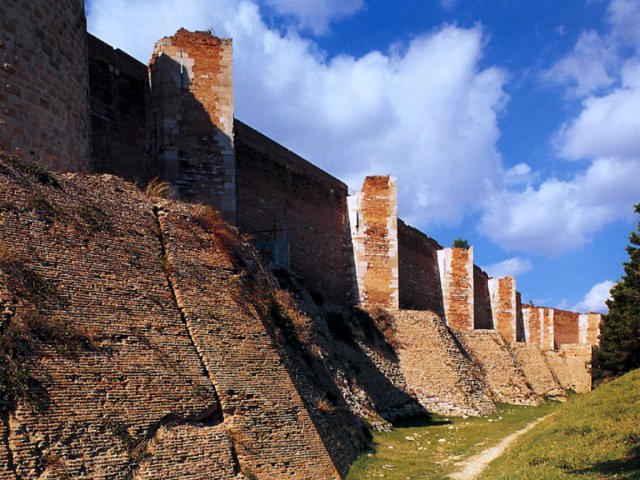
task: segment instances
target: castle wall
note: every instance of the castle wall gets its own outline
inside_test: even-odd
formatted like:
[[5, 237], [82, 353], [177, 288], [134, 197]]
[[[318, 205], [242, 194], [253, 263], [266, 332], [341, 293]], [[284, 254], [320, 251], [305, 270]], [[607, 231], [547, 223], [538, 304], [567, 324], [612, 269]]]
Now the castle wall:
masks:
[[487, 330], [474, 330], [476, 331], [455, 332], [458, 338], [480, 368], [484, 376], [484, 380], [492, 393], [496, 401], [505, 403], [521, 405], [539, 405], [539, 399], [531, 389], [523, 370], [517, 358], [508, 345], [497, 331]]
[[276, 267], [289, 269], [303, 277], [308, 288], [334, 301], [348, 302], [354, 299], [354, 276], [350, 273], [353, 267], [348, 246], [347, 186], [343, 183], [236, 119], [235, 136], [237, 171], [237, 223], [239, 228], [250, 235], [252, 240], [265, 255], [267, 261]]
[[399, 269], [399, 304], [401, 309], [418, 310], [430, 310], [444, 316], [441, 285], [439, 279], [440, 275], [438, 270], [437, 251], [442, 248], [437, 242], [418, 230], [408, 225], [398, 218], [398, 247]]
[[370, 176], [365, 179], [362, 191], [348, 198], [349, 214], [353, 252], [360, 303], [365, 306], [376, 306], [398, 310], [399, 304], [398, 231], [397, 212], [397, 195], [395, 178], [386, 176]]
[[232, 45], [231, 39], [219, 39], [206, 32], [190, 32], [182, 28], [173, 37], [165, 37], [157, 42], [150, 64], [151, 92], [149, 97], [147, 117], [149, 139], [152, 161], [163, 179], [172, 183], [178, 198], [204, 202], [220, 210], [226, 220], [235, 223], [236, 200], [236, 179], [233, 134], [233, 108]]
[[89, 152], [89, 122], [87, 48], [83, 0], [61, 0], [55, 3], [42, 0], [21, 1], [17, 0], [4, 0], [0, 5], [0, 79], [3, 88], [0, 92], [0, 149], [15, 152], [24, 157], [47, 168], [64, 171], [91, 171]]
[[473, 269], [474, 282], [473, 280], [474, 298], [474, 329], [493, 329], [495, 321], [493, 317], [490, 290], [490, 280], [488, 274], [474, 264]]
[[541, 331], [540, 333], [541, 349], [544, 351], [549, 351], [555, 349], [555, 337], [554, 324], [555, 310], [548, 308], [540, 308], [540, 327]]
[[547, 397], [562, 398], [565, 396], [565, 392], [556, 375], [552, 369], [548, 360], [537, 344], [527, 344], [520, 342], [510, 344], [510, 347], [514, 353], [528, 383], [535, 394]]
[[467, 248], [445, 248], [437, 252], [444, 303], [445, 314], [448, 326], [459, 331], [469, 331], [474, 329], [474, 304], [473, 247]]
[[556, 351], [546, 351], [545, 355], [551, 367], [563, 388], [573, 390], [579, 393], [583, 393], [591, 391], [591, 367], [592, 349], [590, 345], [583, 345], [567, 344], [565, 345], [560, 345]]
[[512, 277], [504, 277], [506, 278], [494, 279], [489, 280], [489, 289], [491, 297], [491, 304], [492, 314], [496, 330], [499, 332], [506, 341], [512, 343], [516, 341], [517, 319], [517, 304], [515, 279]]
[[495, 410], [489, 390], [481, 379], [482, 375], [467, 353], [461, 346], [440, 316], [431, 311], [417, 311], [401, 310], [393, 313], [395, 320], [395, 326], [401, 346], [399, 350], [400, 364], [408, 386], [422, 405], [431, 412], [443, 415], [486, 415]]
[[183, 465], [186, 470], [197, 468], [215, 472], [218, 479], [234, 478], [238, 470], [227, 429], [221, 429], [220, 405], [213, 379], [208, 375], [171, 293], [164, 269], [163, 256], [151, 202], [129, 184], [111, 176], [56, 175], [56, 183], [37, 179], [29, 170], [0, 160], [0, 300], [17, 306], [8, 321], [17, 324], [31, 323], [38, 333], [30, 340], [29, 371], [42, 382], [35, 394], [41, 406], [20, 402], [4, 428], [9, 429], [0, 449], [10, 453], [17, 478], [81, 478], [106, 479], [134, 477], [143, 457], [150, 472], [164, 466], [163, 480], [186, 478], [172, 466], [176, 460], [165, 453], [174, 450], [178, 437], [186, 457]]
[[525, 328], [524, 323], [523, 310], [523, 306], [520, 292], [516, 292], [516, 340], [519, 342], [526, 342]]
[[169, 272], [177, 301], [192, 333], [194, 345], [201, 355], [207, 370], [214, 377], [225, 423], [231, 433], [240, 464], [259, 479], [298, 477], [336, 480], [340, 476], [277, 350], [261, 316], [266, 314], [259, 279], [252, 280], [250, 268], [245, 270], [243, 282], [239, 269], [247, 265], [232, 243], [233, 232], [209, 207], [192, 207], [182, 204], [165, 202], [159, 205], [158, 218], [165, 249]]
[[579, 343], [582, 345], [589, 345], [593, 346], [598, 345], [599, 341], [598, 339], [600, 331], [600, 325], [602, 321], [602, 315], [597, 313], [589, 313], [587, 314], [580, 314], [579, 319]]
[[144, 185], [153, 177], [161, 173], [151, 168], [147, 150], [145, 101], [148, 93], [148, 67], [120, 50], [113, 48], [89, 33], [88, 38], [89, 62], [89, 84], [91, 115], [91, 158], [94, 171], [100, 173], [111, 173]]
[[563, 310], [554, 309], [553, 320], [554, 328], [554, 341], [556, 346], [566, 344], [576, 344], [580, 343], [580, 328], [579, 321], [580, 314]]
[[[234, 233], [206, 207], [162, 201], [156, 204], [127, 182], [112, 176], [59, 175], [55, 177], [37, 177], [26, 165], [0, 161], [0, 307], [15, 305], [4, 322], [31, 322], [39, 333], [30, 340], [29, 370], [41, 381], [41, 390], [34, 391], [42, 405], [36, 409], [20, 400], [8, 423], [0, 420], [0, 431], [6, 430], [6, 441], [0, 445], [0, 459], [11, 453], [12, 466], [21, 478], [159, 478], [175, 480], [206, 472], [211, 478], [236, 479], [241, 467], [261, 479], [295, 477], [331, 479], [340, 478], [326, 447], [274, 345], [272, 336], [261, 318], [255, 290], [242, 283], [249, 277], [239, 275], [243, 256], [233, 251]], [[179, 446], [180, 462], [174, 457]]]

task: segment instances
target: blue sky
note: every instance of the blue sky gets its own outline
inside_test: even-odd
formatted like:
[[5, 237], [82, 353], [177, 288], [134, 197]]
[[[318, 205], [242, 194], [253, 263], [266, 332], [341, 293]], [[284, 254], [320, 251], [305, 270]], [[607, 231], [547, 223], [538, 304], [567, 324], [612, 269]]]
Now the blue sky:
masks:
[[183, 27], [193, 30], [213, 29], [216, 35], [234, 38], [235, 100], [236, 116], [358, 189], [366, 174], [392, 174], [398, 178], [400, 216], [446, 246], [460, 236], [475, 246], [475, 262], [495, 276], [515, 274], [523, 299], [541, 305], [582, 310], [601, 310], [610, 285], [621, 276], [628, 234], [637, 225], [632, 206], [640, 201], [640, 0], [489, 1], [429, 0], [90, 0], [86, 3], [89, 31], [147, 63], [155, 41]]

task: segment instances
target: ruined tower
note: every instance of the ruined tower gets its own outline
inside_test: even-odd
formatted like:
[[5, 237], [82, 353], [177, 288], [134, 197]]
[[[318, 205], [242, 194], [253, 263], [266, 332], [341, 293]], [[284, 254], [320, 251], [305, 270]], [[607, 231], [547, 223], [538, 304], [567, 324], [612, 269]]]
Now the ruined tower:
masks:
[[156, 44], [150, 64], [150, 93], [147, 116], [148, 132], [152, 158], [160, 177], [172, 184], [179, 199], [202, 201], [219, 209], [226, 220], [235, 223], [236, 201], [235, 157], [233, 135], [233, 113], [232, 44], [231, 39], [219, 39], [206, 32], [190, 32], [181, 28], [174, 36], [161, 39]]
[[61, 0], [54, 2], [42, 0], [3, 0], [0, 4], [0, 81], [0, 148], [18, 153], [27, 159], [50, 169], [87, 172], [91, 170], [89, 158], [89, 118], [86, 25], [83, 0]]

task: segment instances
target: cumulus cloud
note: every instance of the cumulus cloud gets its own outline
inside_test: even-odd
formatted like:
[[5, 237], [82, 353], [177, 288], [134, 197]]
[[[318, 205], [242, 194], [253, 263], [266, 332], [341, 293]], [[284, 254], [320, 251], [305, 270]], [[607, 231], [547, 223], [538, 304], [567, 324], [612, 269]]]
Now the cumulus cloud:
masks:
[[[586, 162], [585, 168], [567, 179], [549, 178], [537, 184], [528, 184], [525, 189], [516, 190], [510, 187], [508, 178], [518, 172], [506, 172], [506, 189], [498, 190], [486, 200], [479, 225], [479, 230], [507, 249], [555, 255], [581, 246], [609, 222], [629, 217], [632, 205], [637, 202], [640, 194], [640, 112], [640, 34], [625, 32], [628, 25], [640, 25], [640, 1], [614, 0], [609, 7], [609, 31], [605, 34], [590, 33], [589, 41], [582, 35], [571, 53], [556, 64], [554, 74], [564, 79], [568, 89], [579, 98], [581, 108], [576, 116], [565, 123], [555, 134], [553, 142], [557, 154], [561, 159]], [[592, 44], [592, 56], [587, 55], [585, 42]], [[581, 72], [583, 66], [590, 72]]]
[[[478, 208], [482, 200], [501, 183], [502, 167], [496, 144], [499, 134], [496, 118], [508, 99], [503, 89], [508, 77], [500, 68], [479, 68], [485, 37], [481, 27], [463, 28], [449, 25], [415, 38], [408, 44], [388, 52], [372, 51], [360, 57], [347, 56], [329, 57], [312, 41], [290, 28], [286, 33], [267, 27], [257, 3], [252, 1], [196, 0], [185, 3], [177, 0], [92, 0], [89, 10], [89, 28], [98, 36], [146, 61], [157, 38], [172, 34], [181, 26], [194, 30], [212, 28], [217, 35], [233, 37], [236, 116], [354, 187], [358, 189], [365, 175], [390, 174], [398, 178], [400, 214], [410, 223], [425, 229], [426, 221], [452, 223]], [[153, 22], [138, 23], [138, 18], [154, 18]]]
[[614, 286], [614, 282], [606, 280], [593, 286], [585, 295], [582, 300], [572, 307], [572, 311], [587, 312], [607, 313], [608, 309], [605, 303], [606, 300], [610, 299], [610, 289]]
[[617, 57], [614, 47], [607, 42], [596, 31], [588, 31], [581, 34], [574, 48], [572, 54], [560, 60], [550, 69], [542, 72], [542, 79], [551, 84], [558, 85], [573, 84], [569, 92], [576, 96], [582, 96], [613, 84], [615, 80], [610, 73], [610, 69], [614, 67], [617, 61]]
[[521, 274], [530, 271], [533, 267], [532, 263], [527, 259], [520, 257], [514, 257], [497, 263], [482, 267], [482, 269], [494, 278], [501, 278], [509, 276], [516, 277]]
[[293, 17], [296, 21], [299, 28], [311, 30], [316, 35], [326, 34], [332, 21], [338, 20], [352, 15], [364, 7], [364, 0], [262, 0], [279, 14]]

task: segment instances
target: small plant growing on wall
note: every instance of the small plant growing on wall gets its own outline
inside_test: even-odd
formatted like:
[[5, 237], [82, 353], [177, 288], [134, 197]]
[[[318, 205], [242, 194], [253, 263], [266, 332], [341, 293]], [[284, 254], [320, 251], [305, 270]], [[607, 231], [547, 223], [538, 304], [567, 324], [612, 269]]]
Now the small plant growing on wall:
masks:
[[171, 187], [170, 183], [159, 180], [157, 177], [149, 181], [149, 182], [145, 188], [145, 194], [150, 197], [171, 198], [173, 193]]
[[469, 249], [470, 247], [467, 240], [459, 238], [455, 238], [452, 243], [452, 247], [455, 248]]

